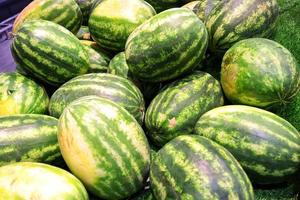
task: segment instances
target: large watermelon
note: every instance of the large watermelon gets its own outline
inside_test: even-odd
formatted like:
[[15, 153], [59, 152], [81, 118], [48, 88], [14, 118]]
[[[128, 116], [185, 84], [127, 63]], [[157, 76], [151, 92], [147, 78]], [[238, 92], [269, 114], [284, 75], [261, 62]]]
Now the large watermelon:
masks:
[[13, 27], [13, 33], [17, 33], [17, 32], [25, 21], [36, 19], [41, 19], [45, 20], [52, 21], [63, 26], [69, 30], [73, 33], [76, 34], [79, 29], [81, 25], [82, 19], [82, 14], [79, 7], [74, 0], [34, 0], [24, 9], [22, 11], [18, 16], [15, 21]]
[[209, 46], [210, 51], [215, 52], [222, 52], [231, 47], [235, 43], [239, 41], [247, 38], [258, 37], [269, 37], [274, 29], [278, 15], [278, 6], [276, 0], [225, 0], [220, 2], [216, 6], [211, 12], [206, 21], [206, 26], [210, 37]]
[[129, 37], [126, 44], [125, 54], [128, 66], [133, 75], [142, 80], [152, 82], [158, 82], [173, 79], [183, 74], [192, 70], [202, 59], [206, 50], [207, 46], [208, 37], [206, 29], [204, 25], [192, 11], [186, 8], [175, 8], [164, 11], [158, 14], [138, 27]]
[[155, 10], [147, 3], [143, 0], [102, 0], [92, 12], [89, 21], [89, 27], [92, 38], [99, 44], [107, 49], [115, 51], [124, 51], [126, 41], [131, 32], [138, 26], [142, 23], [156, 14]]
[[73, 101], [81, 97], [90, 95], [94, 95], [112, 100], [122, 106], [126, 109], [137, 119], [139, 123], [142, 123], [144, 117], [145, 107], [143, 97], [141, 93], [137, 87], [130, 81], [124, 78], [115, 75], [100, 73], [92, 73], [80, 76], [79, 76], [69, 81], [60, 87], [52, 96], [50, 100], [49, 109], [50, 114], [55, 117], [59, 117], [63, 111], [66, 106]]
[[203, 137], [199, 136], [184, 135], [176, 138], [165, 145], [155, 156], [150, 168], [150, 181], [153, 192], [156, 199], [163, 200], [171, 199], [208, 200], [235, 199], [246, 200], [254, 200], [254, 196], [252, 186], [247, 176], [240, 165], [236, 160], [226, 149], [214, 142]]
[[233, 154], [243, 167], [253, 182], [261, 184], [279, 183], [286, 180], [286, 178], [294, 173], [299, 169], [300, 159], [300, 134], [292, 125], [285, 120], [270, 112], [260, 109], [254, 107], [238, 105], [232, 105], [213, 109], [201, 116], [195, 127], [195, 133], [206, 137], [220, 144]]
[[162, 146], [169, 141], [179, 135], [186, 134], [191, 134], [196, 123], [200, 116], [209, 110], [224, 104], [222, 91], [220, 83], [207, 73], [203, 72], [195, 72], [195, 73], [184, 78], [176, 81], [166, 86], [166, 88], [155, 97], [148, 108], [145, 117], [145, 124], [148, 132], [147, 133], [153, 142], [158, 146]]
[[81, 182], [74, 176], [68, 172], [62, 169], [52, 166], [45, 164], [29, 162], [21, 162], [0, 167], [0, 200], [63, 200], [88, 200], [88, 195], [86, 190]]
[[49, 116], [36, 114], [21, 114], [17, 115], [13, 115], [5, 116], [0, 117], [0, 166], [8, 164], [13, 162], [28, 161], [48, 163], [54, 163], [60, 160], [61, 156], [60, 151], [58, 144], [57, 137], [57, 127], [58, 123], [57, 119]]
[[232, 102], [236, 104], [244, 104], [266, 108], [273, 106], [284, 104], [297, 94], [300, 88], [300, 67], [291, 53], [281, 45], [271, 40], [260, 38], [251, 38], [236, 43], [233, 47], [228, 50], [223, 58], [221, 72], [221, 83], [226, 97]]
[[143, 187], [143, 183], [146, 179], [149, 171], [150, 155], [149, 145], [142, 129], [132, 115], [123, 108], [110, 100], [94, 96], [87, 96], [79, 99], [71, 103], [64, 111], [59, 120], [59, 131], [58, 138], [60, 147], [63, 157], [71, 171], [80, 179], [81, 179], [89, 191], [101, 198], [114, 200], [126, 198], [138, 191]]
[[89, 66], [89, 58], [83, 46], [77, 38], [73, 34], [63, 27], [49, 21], [41, 20], [32, 20], [23, 24], [15, 36], [11, 48], [15, 60], [18, 64], [28, 75], [32, 76], [52, 85], [59, 85], [78, 75], [86, 73]]
[[22, 75], [16, 72], [11, 72], [9, 73], [0, 73], [0, 115], [23, 114], [29, 113], [42, 114], [47, 111], [49, 101], [49, 97], [43, 87], [39, 86], [38, 84]]

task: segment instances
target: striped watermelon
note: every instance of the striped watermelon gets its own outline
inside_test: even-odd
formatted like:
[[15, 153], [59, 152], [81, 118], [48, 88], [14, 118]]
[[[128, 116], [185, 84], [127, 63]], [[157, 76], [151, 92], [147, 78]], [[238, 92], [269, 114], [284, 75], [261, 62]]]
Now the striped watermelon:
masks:
[[108, 66], [107, 57], [102, 55], [92, 48], [88, 46], [84, 45], [84, 49], [85, 49], [89, 56], [89, 68], [87, 73], [103, 73], [107, 72], [108, 68]]
[[179, 135], [186, 134], [191, 134], [196, 123], [200, 116], [209, 110], [223, 105], [223, 96], [221, 87], [218, 81], [213, 78], [212, 76], [207, 73], [201, 72], [195, 72], [195, 73], [184, 78], [176, 81], [166, 86], [166, 88], [153, 99], [146, 112], [145, 119], [145, 123], [149, 136], [156, 146], [162, 146], [169, 141]]
[[55, 117], [59, 117], [63, 111], [66, 106], [73, 101], [79, 98], [84, 96], [95, 95], [101, 97], [107, 98], [115, 102], [124, 107], [128, 111], [136, 118], [139, 123], [142, 123], [143, 120], [145, 107], [143, 97], [141, 93], [137, 87], [130, 81], [124, 78], [117, 76], [109, 74], [99, 73], [92, 73], [76, 77], [63, 85], [53, 94], [50, 100], [49, 107], [49, 111], [51, 115]]
[[51, 85], [59, 85], [78, 75], [86, 73], [89, 66], [89, 58], [83, 46], [77, 38], [70, 32], [66, 29], [52, 22], [43, 20], [32, 20], [23, 24], [23, 25], [19, 30], [13, 40], [11, 49], [16, 62], [28, 74], [45, 82]]
[[300, 136], [298, 131], [288, 122], [274, 114], [264, 110], [248, 106], [236, 105], [232, 105], [213, 109], [202, 115], [196, 125], [195, 129], [195, 133], [206, 137], [220, 144], [233, 154], [243, 167], [253, 182], [261, 184], [267, 184], [285, 181], [288, 176], [294, 173], [299, 169], [300, 159]]
[[25, 114], [35, 113], [36, 114], [42, 114], [46, 112], [48, 107], [49, 98], [46, 92], [43, 87], [39, 86], [38, 84], [22, 75], [16, 72], [12, 72], [8, 73], [0, 73], [0, 115]]
[[89, 27], [92, 38], [99, 44], [107, 49], [115, 51], [124, 51], [126, 41], [131, 32], [138, 26], [142, 23], [156, 14], [155, 10], [147, 3], [143, 0], [103, 0], [92, 12], [89, 21]]
[[17, 33], [17, 32], [25, 21], [36, 19], [41, 19], [45, 20], [52, 21], [63, 26], [69, 30], [73, 33], [76, 34], [79, 29], [81, 25], [82, 19], [82, 14], [79, 7], [74, 0], [34, 0], [24, 9], [22, 11], [18, 16], [15, 21], [13, 27], [13, 33]]
[[274, 29], [278, 15], [278, 6], [276, 0], [226, 0], [220, 2], [211, 12], [207, 19], [206, 24], [207, 29], [210, 37], [209, 46], [210, 51], [215, 52], [223, 52], [232, 46], [232, 45], [241, 40], [254, 37], [269, 37]]
[[191, 10], [192, 10], [196, 15], [198, 11], [198, 7], [200, 3], [200, 1], [192, 1], [182, 6], [183, 8], [187, 8]]
[[289, 101], [297, 93], [300, 88], [300, 67], [291, 53], [281, 45], [271, 40], [260, 38], [252, 38], [250, 39], [242, 40], [228, 50], [223, 58], [221, 72], [221, 83], [226, 96], [230, 101], [236, 104], [244, 104], [266, 108], [277, 105], [284, 104]]
[[184, 135], [176, 138], [165, 145], [156, 155], [150, 167], [150, 182], [155, 198], [161, 200], [171, 199], [208, 200], [234, 199], [247, 200], [254, 200], [254, 196], [252, 186], [247, 176], [240, 165], [230, 153], [223, 147], [203, 137], [199, 136]]
[[49, 200], [58, 200], [62, 199], [67, 200], [89, 200], [88, 195], [86, 190], [81, 182], [74, 176], [68, 172], [62, 169], [52, 166], [45, 164], [29, 162], [21, 162], [0, 167], [0, 183], [1, 199], [4, 200]]
[[142, 129], [133, 116], [123, 108], [110, 100], [94, 96], [85, 96], [71, 103], [64, 111], [59, 120], [59, 131], [58, 138], [61, 151], [64, 159], [74, 175], [78, 177], [85, 185], [90, 192], [104, 199], [123, 199], [133, 194], [141, 189], [149, 171], [150, 155], [149, 145]]
[[125, 53], [123, 52], [119, 52], [121, 53], [116, 54], [112, 59], [109, 64], [108, 69], [108, 73], [112, 74], [125, 78], [129, 78], [130, 76], [130, 74], [128, 66], [126, 62]]
[[173, 79], [193, 69], [202, 59], [206, 50], [208, 38], [207, 32], [204, 25], [192, 11], [186, 8], [175, 8], [164, 11], [158, 14], [138, 27], [128, 38], [125, 51], [126, 60], [130, 70], [134, 76], [144, 81], [153, 82], [159, 82]]
[[205, 22], [212, 11], [221, 0], [201, 0], [200, 3], [195, 6], [195, 10], [197, 11], [196, 13], [199, 18], [204, 22]]
[[0, 117], [0, 166], [15, 162], [26, 161], [49, 163], [55, 163], [61, 159], [61, 155], [57, 139], [57, 127], [58, 123], [57, 119], [49, 116], [36, 114], [20, 114], [18, 115], [14, 115], [4, 116]]

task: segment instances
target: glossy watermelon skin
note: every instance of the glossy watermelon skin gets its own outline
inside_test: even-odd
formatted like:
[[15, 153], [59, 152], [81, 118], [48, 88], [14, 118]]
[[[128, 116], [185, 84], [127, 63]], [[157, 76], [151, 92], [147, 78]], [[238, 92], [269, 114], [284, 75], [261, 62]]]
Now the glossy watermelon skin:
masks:
[[211, 12], [206, 21], [206, 26], [210, 37], [209, 46], [209, 50], [214, 53], [223, 53], [238, 41], [249, 38], [259, 37], [268, 38], [272, 33], [276, 24], [276, 21], [279, 13], [278, 10], [277, 0], [259, 0], [261, 1], [253, 0], [227, 0], [225, 1], [221, 1]]
[[150, 154], [149, 146], [143, 130], [131, 114], [123, 108], [110, 100], [94, 96], [85, 96], [71, 103], [64, 111], [59, 120], [59, 131], [58, 138], [61, 151], [65, 161], [70, 169], [85, 185], [88, 190], [92, 193], [103, 199], [125, 199], [140, 190], [143, 186], [149, 172]]
[[104, 0], [99, 3], [92, 12], [89, 21], [89, 27], [91, 34], [92, 38], [101, 46], [107, 49], [114, 51], [119, 52], [124, 50], [126, 41], [131, 32], [138, 26], [148, 19], [155, 15], [156, 13], [152, 6], [142, 0]]
[[89, 67], [89, 58], [83, 46], [77, 38], [73, 34], [63, 27], [49, 21], [41, 20], [32, 20], [23, 24], [23, 25], [19, 30], [13, 40], [11, 48], [12, 53], [16, 62], [27, 74], [51, 85], [57, 86], [78, 75], [86, 73]]
[[251, 38], [239, 42], [227, 51], [223, 58], [221, 70], [221, 83], [226, 96], [233, 104], [244, 104], [258, 107], [267, 108], [278, 105], [282, 105], [288, 102], [296, 95], [300, 88], [300, 67], [292, 54], [280, 44], [270, 40], [262, 38]]
[[61, 155], [58, 144], [57, 137], [57, 130], [58, 120], [52, 117], [44, 115], [36, 114], [19, 114], [17, 115], [9, 115], [0, 117], [0, 166], [15, 162], [22, 162], [26, 161], [35, 162], [39, 162], [53, 164], [61, 159]]
[[80, 200], [89, 200], [88, 195], [86, 190], [83, 185], [75, 176], [68, 172], [62, 169], [49, 165], [40, 163], [30, 162], [21, 162], [0, 167], [0, 183], [1, 199], [16, 199], [20, 200], [33, 199], [57, 199]]
[[144, 100], [142, 95], [138, 88], [130, 81], [124, 78], [114, 75], [102, 73], [92, 73], [80, 76], [79, 76], [71, 80], [60, 87], [52, 96], [50, 100], [49, 107], [50, 116], [59, 117], [66, 106], [73, 101], [81, 97], [85, 96], [94, 95], [112, 100], [122, 106], [126, 109], [136, 118], [139, 123], [142, 123], [143, 121], [145, 109]]
[[195, 133], [208, 138], [218, 143], [223, 146], [232, 153], [242, 166], [252, 181], [259, 184], [266, 184], [279, 183], [285, 181], [287, 177], [293, 174], [298, 170], [300, 162], [300, 137], [299, 133], [292, 125], [282, 118], [270, 112], [254, 107], [238, 105], [232, 105], [213, 109], [201, 116], [195, 127]]
[[199, 18], [204, 22], [208, 19], [208, 17], [212, 11], [221, 0], [203, 0], [195, 6], [194, 10], [196, 10], [196, 13]]
[[141, 25], [131, 33], [126, 43], [125, 54], [127, 63], [130, 71], [134, 76], [143, 81], [150, 82], [160, 82], [170, 80], [175, 78], [194, 69], [198, 63], [202, 60], [207, 47], [208, 37], [206, 29], [204, 25], [192, 11], [186, 8], [174, 8], [162, 12], [156, 15]]
[[207, 73], [203, 72], [195, 72], [195, 73], [184, 78], [176, 81], [166, 86], [151, 102], [146, 112], [145, 119], [145, 124], [147, 129], [147, 133], [153, 143], [158, 146], [162, 146], [169, 141], [179, 135], [186, 134], [191, 134], [196, 123], [202, 114], [216, 107], [223, 105], [224, 101], [220, 83]]
[[0, 73], [0, 115], [25, 114], [42, 114], [46, 112], [48, 108], [49, 98], [44, 88], [39, 85], [32, 80], [16, 72], [10, 72], [6, 73]]
[[16, 19], [13, 26], [13, 32], [15, 35], [24, 22], [29, 20], [40, 19], [54, 22], [66, 28], [72, 32], [72, 33], [76, 34], [80, 27], [82, 22], [82, 14], [79, 7], [74, 0], [36, 0], [31, 2], [28, 6], [23, 9]]
[[89, 56], [89, 63], [90, 65], [87, 73], [103, 73], [107, 72], [108, 68], [108, 66], [107, 57], [102, 55], [92, 48], [84, 45], [84, 47]]
[[201, 199], [206, 200], [235, 199], [254, 200], [253, 188], [247, 176], [240, 165], [232, 155], [224, 148], [216, 143], [201, 136], [183, 135], [174, 139], [165, 145], [156, 155], [150, 167], [150, 182], [155, 199], [185, 199], [196, 200]]

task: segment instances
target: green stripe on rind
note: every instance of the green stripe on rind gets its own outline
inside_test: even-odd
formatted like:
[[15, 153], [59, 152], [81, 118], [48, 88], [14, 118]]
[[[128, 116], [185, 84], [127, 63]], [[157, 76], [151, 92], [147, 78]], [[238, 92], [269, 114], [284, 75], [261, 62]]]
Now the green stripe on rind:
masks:
[[224, 51], [229, 48], [235, 43], [239, 41], [247, 38], [258, 37], [268, 37], [274, 29], [278, 15], [278, 6], [276, 0], [252, 0], [244, 1], [230, 0], [225, 1], [221, 1], [212, 11], [208, 17], [206, 24], [207, 29], [210, 37], [209, 48], [212, 52], [220, 51]]
[[192, 133], [194, 126], [201, 115], [214, 108], [223, 105], [224, 101], [220, 83], [207, 73], [203, 72], [195, 72], [195, 73], [184, 78], [167, 85], [165, 89], [156, 96], [152, 101], [146, 112], [145, 120], [145, 124], [148, 131], [147, 133], [154, 143], [159, 146], [163, 146], [167, 142], [179, 135]]
[[58, 122], [55, 118], [48, 116], [44, 115], [32, 114], [20, 114], [18, 115], [12, 115], [0, 117], [0, 144], [1, 148], [0, 153], [0, 166], [15, 162], [26, 161], [49, 163], [57, 162], [61, 157], [57, 139], [57, 126]]
[[150, 168], [150, 181], [154, 196], [158, 199], [195, 199], [214, 200], [227, 198], [228, 199], [254, 199], [253, 189], [247, 176], [239, 164], [231, 154], [226, 149], [211, 141], [203, 137], [195, 136], [179, 136], [164, 146], [155, 156]]
[[82, 19], [82, 14], [79, 7], [74, 0], [40, 0], [39, 1], [35, 1], [31, 3], [21, 12], [17, 18], [14, 23], [13, 32], [16, 33], [22, 25], [25, 22], [30, 20], [41, 19], [54, 22], [60, 25], [65, 27], [73, 33], [76, 34], [79, 29], [81, 25]]
[[117, 103], [122, 106], [132, 114], [136, 118], [139, 123], [143, 122], [145, 107], [144, 100], [142, 95], [138, 88], [130, 81], [124, 78], [115, 75], [100, 73], [92, 73], [76, 77], [63, 85], [53, 94], [50, 100], [49, 107], [50, 116], [59, 117], [65, 107], [74, 100], [84, 96], [94, 95], [106, 98], [111, 100]]
[[44, 88], [40, 86], [33, 81], [29, 79], [22, 75], [15, 72], [8, 73], [0, 73], [0, 115], [23, 114], [42, 114], [46, 112], [48, 107], [49, 98]]
[[124, 51], [126, 41], [131, 32], [138, 26], [142, 23], [156, 14], [155, 10], [149, 4], [142, 0], [111, 0], [109, 1], [103, 1], [95, 8], [91, 14], [89, 21], [89, 26], [92, 38], [99, 44], [105, 48], [115, 51]]
[[221, 83], [225, 94], [230, 101], [236, 104], [243, 104], [266, 108], [286, 103], [292, 99], [297, 93], [300, 87], [300, 67], [291, 53], [281, 45], [271, 40], [260, 38], [251, 38], [236, 43], [233, 47], [228, 50], [223, 58], [221, 72]]
[[206, 50], [208, 39], [207, 32], [204, 25], [193, 12], [186, 8], [175, 8], [160, 13], [150, 19], [135, 29], [129, 37], [126, 43], [125, 52], [126, 60], [130, 70], [134, 76], [142, 80], [152, 82], [157, 82], [169, 80], [178, 77], [178, 76], [191, 70], [201, 61]]
[[[12, 164], [0, 167], [0, 183], [1, 199], [39, 199], [43, 198], [52, 199], [80, 200], [89, 200], [88, 195], [86, 190], [81, 182], [74, 176], [70, 173], [62, 169], [52, 166], [46, 164], [30, 162], [20, 162], [18, 163]], [[48, 188], [52, 188], [51, 190]]]
[[284, 181], [286, 177], [297, 171], [300, 163], [300, 136], [298, 132], [293, 126], [283, 119], [274, 114], [264, 110], [248, 106], [226, 106], [214, 109], [204, 114], [197, 123], [195, 129], [195, 133], [206, 137], [215, 141], [223, 146], [231, 152], [241, 164], [252, 180], [257, 183], [265, 184], [276, 183]]
[[142, 129], [134, 118], [123, 108], [109, 100], [93, 96], [88, 96], [77, 100], [70, 104], [64, 111], [59, 121], [59, 142], [63, 157], [73, 173], [83, 181], [89, 191], [101, 198], [110, 199], [123, 199], [133, 194], [143, 187], [143, 182], [147, 177], [150, 159], [150, 152], [148, 143]]
[[14, 37], [11, 49], [16, 62], [20, 64], [23, 69], [30, 74], [43, 81], [53, 85], [59, 85], [78, 75], [86, 73], [88, 69], [89, 63], [88, 56], [79, 40], [70, 32], [66, 29], [52, 22], [41, 20], [33, 20], [23, 24], [15, 37]]
[[108, 73], [116, 75], [124, 78], [128, 78], [129, 76], [129, 68], [126, 62], [125, 54], [126, 53], [123, 52], [119, 53], [113, 57], [109, 64], [108, 71]]

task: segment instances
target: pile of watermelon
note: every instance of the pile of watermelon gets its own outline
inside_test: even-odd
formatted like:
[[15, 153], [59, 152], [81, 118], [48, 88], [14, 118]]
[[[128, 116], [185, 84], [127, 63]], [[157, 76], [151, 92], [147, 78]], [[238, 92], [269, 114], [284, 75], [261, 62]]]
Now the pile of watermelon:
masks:
[[295, 0], [290, 8], [282, 0], [202, 0], [198, 1], [162, 0], [35, 0], [20, 13], [14, 23], [11, 51], [17, 66], [17, 72], [0, 73], [0, 199], [72, 199], [76, 200], [99, 199], [116, 200], [120, 199], [153, 200], [213, 200], [296, 199], [299, 191], [300, 147], [300, 71], [298, 46], [281, 39], [288, 34], [282, 16], [290, 9], [300, 8], [300, 3]]

